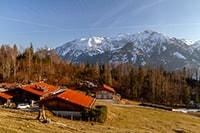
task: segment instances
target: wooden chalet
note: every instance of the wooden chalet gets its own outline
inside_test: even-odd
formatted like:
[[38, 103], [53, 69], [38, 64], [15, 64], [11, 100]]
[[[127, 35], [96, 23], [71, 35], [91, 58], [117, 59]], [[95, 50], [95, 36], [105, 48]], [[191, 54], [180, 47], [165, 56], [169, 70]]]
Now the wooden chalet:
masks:
[[26, 85], [15, 87], [17, 88], [12, 89], [7, 92], [5, 92], [14, 96], [13, 98], [13, 102], [17, 103], [15, 104], [22, 103], [31, 103], [33, 101], [37, 101], [41, 99], [42, 97], [46, 96], [52, 92], [57, 90], [57, 87], [48, 84], [43, 82], [37, 82], [39, 83], [34, 83]]
[[44, 105], [47, 109], [57, 111], [83, 111], [84, 108], [88, 109], [92, 108], [93, 105], [96, 99], [89, 96], [85, 96], [87, 95], [81, 93], [77, 91], [75, 91], [71, 89], [68, 89], [63, 92], [47, 97], [44, 98], [39, 101], [39, 105], [42, 106]]
[[95, 91], [95, 97], [98, 99], [113, 99], [113, 95], [115, 94], [115, 90], [111, 87], [105, 84], [101, 85], [103, 86], [98, 87]]
[[2, 105], [6, 103], [10, 103], [10, 102], [13, 97], [13, 96], [7, 94], [2, 92], [0, 92], [0, 105]]

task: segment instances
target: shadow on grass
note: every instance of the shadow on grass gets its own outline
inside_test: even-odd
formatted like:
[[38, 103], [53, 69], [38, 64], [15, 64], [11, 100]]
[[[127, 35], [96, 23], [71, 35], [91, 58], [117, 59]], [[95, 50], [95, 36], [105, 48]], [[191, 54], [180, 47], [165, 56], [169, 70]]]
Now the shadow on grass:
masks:
[[29, 118], [25, 117], [13, 116], [8, 115], [7, 117], [10, 118], [18, 120], [22, 121], [20, 120], [24, 120], [28, 121], [37, 120], [36, 118]]
[[191, 116], [199, 117], [200, 119], [200, 112], [190, 112], [187, 114], [193, 115]]
[[174, 129], [172, 130], [176, 133], [190, 133], [190, 131], [185, 131], [181, 129]]

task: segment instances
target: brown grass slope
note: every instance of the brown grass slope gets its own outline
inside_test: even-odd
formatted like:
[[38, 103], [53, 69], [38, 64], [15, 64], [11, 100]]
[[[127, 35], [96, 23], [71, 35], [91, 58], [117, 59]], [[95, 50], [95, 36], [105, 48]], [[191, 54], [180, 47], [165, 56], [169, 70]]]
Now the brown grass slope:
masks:
[[36, 120], [37, 113], [32, 113], [15, 110], [0, 108], [0, 133], [22, 133], [26, 132], [33, 133], [69, 133], [73, 132], [82, 133], [122, 133], [147, 132], [153, 133], [158, 132], [165, 133], [171, 132], [190, 133], [195, 133], [199, 132], [200, 128], [200, 119], [199, 117], [186, 114], [154, 109], [137, 107], [119, 107], [111, 105], [106, 104], [108, 107], [108, 118], [106, 122], [102, 124], [98, 123], [90, 122], [76, 121], [72, 121], [67, 119], [61, 118], [56, 117], [47, 112], [47, 116], [51, 119], [51, 123], [47, 124], [44, 124]]

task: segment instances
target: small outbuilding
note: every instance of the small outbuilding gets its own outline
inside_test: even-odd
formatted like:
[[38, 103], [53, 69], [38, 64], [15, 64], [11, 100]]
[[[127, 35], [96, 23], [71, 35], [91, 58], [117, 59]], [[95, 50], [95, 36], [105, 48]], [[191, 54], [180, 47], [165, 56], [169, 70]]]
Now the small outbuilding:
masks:
[[95, 91], [95, 95], [97, 99], [113, 99], [113, 94], [114, 96], [115, 92], [114, 88], [111, 87], [105, 84], [101, 85], [103, 86], [98, 87]]

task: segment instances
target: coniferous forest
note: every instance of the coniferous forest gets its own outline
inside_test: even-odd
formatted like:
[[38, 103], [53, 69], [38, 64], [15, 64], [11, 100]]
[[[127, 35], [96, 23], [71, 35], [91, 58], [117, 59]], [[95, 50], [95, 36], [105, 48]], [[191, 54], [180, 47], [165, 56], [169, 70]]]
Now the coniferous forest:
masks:
[[79, 87], [80, 83], [87, 81], [91, 82], [97, 85], [105, 83], [115, 88], [117, 93], [118, 93], [124, 98], [141, 101], [172, 106], [177, 105], [189, 105], [191, 100], [195, 102], [195, 103], [199, 103], [200, 89], [199, 73], [198, 69], [194, 68], [190, 69], [182, 67], [184, 69], [173, 71], [165, 70], [162, 66], [155, 68], [147, 65], [145, 66], [135, 66], [131, 64], [118, 64], [118, 65], [110, 63], [111, 64], [92, 64], [88, 61], [87, 65], [82, 63], [74, 65], [67, 61], [62, 61], [59, 57], [54, 51], [47, 48], [42, 48], [35, 50], [31, 43], [30, 46], [22, 51], [18, 49], [16, 45], [12, 46], [8, 45], [1, 45], [0, 50], [0, 82], [14, 82], [22, 84], [25, 84], [33, 82], [37, 82], [43, 80], [50, 84], [69, 87], [82, 89], [87, 92], [87, 87], [83, 88]]

